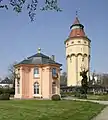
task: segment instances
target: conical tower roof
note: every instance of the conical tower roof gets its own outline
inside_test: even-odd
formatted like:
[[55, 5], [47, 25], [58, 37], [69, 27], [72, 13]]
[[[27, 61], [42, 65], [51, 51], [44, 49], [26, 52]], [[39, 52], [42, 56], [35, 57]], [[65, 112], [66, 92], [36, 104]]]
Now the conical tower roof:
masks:
[[74, 21], [74, 22], [70, 28], [71, 30], [69, 37], [69, 38], [74, 37], [79, 37], [77, 36], [84, 37], [85, 36], [84, 27], [81, 23], [80, 25], [80, 22], [77, 16]]
[[74, 22], [73, 25], [78, 24], [80, 24], [80, 22], [78, 18], [79, 17], [76, 17]]

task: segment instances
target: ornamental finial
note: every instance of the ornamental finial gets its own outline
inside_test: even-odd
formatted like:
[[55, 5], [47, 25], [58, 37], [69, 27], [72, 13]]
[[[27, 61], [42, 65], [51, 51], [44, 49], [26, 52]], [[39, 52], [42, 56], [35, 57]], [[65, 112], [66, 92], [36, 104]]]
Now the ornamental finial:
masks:
[[76, 17], [78, 17], [78, 11], [76, 11]]
[[38, 53], [42, 52], [41, 51], [41, 48], [38, 48]]

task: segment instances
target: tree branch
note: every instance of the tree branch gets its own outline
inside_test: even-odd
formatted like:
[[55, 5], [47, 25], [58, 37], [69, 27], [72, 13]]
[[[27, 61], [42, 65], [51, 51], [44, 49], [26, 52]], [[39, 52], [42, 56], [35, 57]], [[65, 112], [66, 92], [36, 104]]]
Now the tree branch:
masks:
[[[13, 9], [14, 11], [18, 13], [22, 12], [24, 6], [26, 6], [27, 11], [28, 9], [28, 14], [31, 20], [31, 21], [35, 21], [34, 20], [36, 14], [37, 6], [39, 2], [39, 0], [7, 0], [10, 2], [6, 4], [3, 4], [4, 0], [0, 0], [0, 8], [4, 8], [8, 10], [9, 8], [9, 4]], [[41, 8], [43, 9], [39, 9], [43, 11], [48, 10], [53, 10], [58, 11], [56, 12], [62, 11], [58, 6], [58, 0], [44, 0], [44, 5], [45, 3], [44, 7]]]

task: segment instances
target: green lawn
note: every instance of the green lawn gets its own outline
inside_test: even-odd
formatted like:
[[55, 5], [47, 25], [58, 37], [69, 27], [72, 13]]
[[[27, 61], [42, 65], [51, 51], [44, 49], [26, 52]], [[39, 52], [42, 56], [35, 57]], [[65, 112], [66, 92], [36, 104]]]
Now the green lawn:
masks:
[[0, 101], [0, 120], [88, 120], [101, 111], [105, 106], [93, 103], [88, 102], [70, 101], [64, 101], [66, 100], [60, 101], [54, 101], [32, 100], [12, 100], [8, 101]]
[[102, 101], [108, 101], [108, 95], [88, 95], [88, 99], [95, 100], [102, 100], [100, 101], [104, 100]]

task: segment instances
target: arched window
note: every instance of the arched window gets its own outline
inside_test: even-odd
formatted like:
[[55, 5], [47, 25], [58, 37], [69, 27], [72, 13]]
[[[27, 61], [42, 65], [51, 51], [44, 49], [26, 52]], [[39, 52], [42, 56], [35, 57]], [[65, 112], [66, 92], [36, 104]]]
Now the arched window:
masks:
[[34, 84], [34, 94], [39, 94], [39, 83], [37, 82], [35, 83]]
[[39, 68], [37, 67], [35, 68], [34, 69], [34, 77], [39, 77]]

